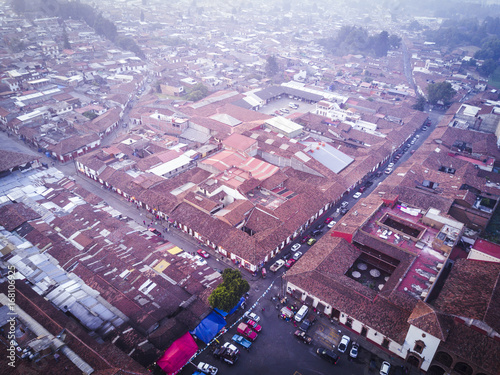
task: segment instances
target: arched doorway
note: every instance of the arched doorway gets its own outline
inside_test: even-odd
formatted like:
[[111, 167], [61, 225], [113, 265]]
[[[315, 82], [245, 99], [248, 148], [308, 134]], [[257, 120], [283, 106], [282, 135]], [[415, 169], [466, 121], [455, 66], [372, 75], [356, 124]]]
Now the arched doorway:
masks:
[[434, 360], [440, 363], [449, 368], [452, 366], [453, 360], [451, 356], [448, 353], [440, 351], [439, 353], [438, 351], [434, 357]]
[[417, 357], [413, 355], [409, 355], [407, 359], [407, 362], [412, 366], [419, 368], [420, 364], [420, 359]]
[[460, 374], [465, 375], [472, 375], [473, 371], [473, 369], [467, 364], [463, 362], [457, 362], [454, 367], [454, 371], [455, 371]]
[[441, 368], [442, 367], [436, 365], [432, 365], [429, 369], [427, 373], [427, 375], [443, 375], [445, 372], [445, 370]]

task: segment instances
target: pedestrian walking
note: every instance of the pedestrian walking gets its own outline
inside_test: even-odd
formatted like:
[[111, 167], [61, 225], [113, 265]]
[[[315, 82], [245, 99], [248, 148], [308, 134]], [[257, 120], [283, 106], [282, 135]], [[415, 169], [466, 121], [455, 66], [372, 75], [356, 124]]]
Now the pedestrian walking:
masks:
[[146, 222], [147, 221], [143, 220], [144, 225], [146, 225]]

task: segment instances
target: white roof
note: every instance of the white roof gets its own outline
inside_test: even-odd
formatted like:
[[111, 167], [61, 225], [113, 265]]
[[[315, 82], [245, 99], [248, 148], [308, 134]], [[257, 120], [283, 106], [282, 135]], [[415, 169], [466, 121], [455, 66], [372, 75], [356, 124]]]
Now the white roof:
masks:
[[192, 159], [184, 154], [172, 160], [159, 165], [159, 166], [153, 168], [147, 171], [156, 175], [161, 176], [162, 176], [178, 168], [180, 168], [190, 163]]

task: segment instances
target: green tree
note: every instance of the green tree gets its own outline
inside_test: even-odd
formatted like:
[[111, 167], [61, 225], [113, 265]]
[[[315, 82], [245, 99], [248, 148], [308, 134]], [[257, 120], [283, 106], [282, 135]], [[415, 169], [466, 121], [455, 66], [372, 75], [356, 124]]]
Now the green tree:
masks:
[[387, 31], [382, 31], [381, 33], [374, 37], [373, 49], [376, 57], [381, 57], [386, 56], [389, 49], [389, 35]]
[[446, 106], [450, 104], [452, 99], [456, 92], [452, 87], [450, 83], [446, 81], [442, 81], [444, 82], [429, 84], [427, 88], [428, 96], [428, 101], [432, 104], [438, 104], [440, 101]]
[[250, 289], [248, 282], [243, 278], [240, 271], [228, 268], [223, 271], [222, 275], [223, 281], [211, 294], [208, 299], [209, 302], [212, 307], [227, 311], [231, 310], [238, 302], [241, 297]]
[[62, 39], [63, 37], [63, 49], [71, 49], [71, 45], [69, 41], [68, 34], [67, 36], [66, 28], [63, 28]]
[[411, 107], [416, 110], [423, 111], [424, 109], [425, 103], [426, 105], [426, 100], [424, 96], [420, 95], [418, 95], [417, 100], [417, 102]]
[[275, 57], [273, 56], [269, 56], [267, 59], [265, 70], [268, 77], [270, 77], [274, 76], [279, 73], [279, 67]]
[[483, 76], [487, 77], [491, 75], [496, 69], [498, 65], [497, 61], [493, 59], [486, 59], [478, 68], [478, 72]]
[[98, 115], [91, 111], [85, 111], [85, 112], [81, 114], [86, 117], [90, 120], [92, 120], [99, 116]]
[[393, 34], [389, 36], [389, 45], [391, 49], [397, 49], [400, 47], [402, 39], [398, 36]]

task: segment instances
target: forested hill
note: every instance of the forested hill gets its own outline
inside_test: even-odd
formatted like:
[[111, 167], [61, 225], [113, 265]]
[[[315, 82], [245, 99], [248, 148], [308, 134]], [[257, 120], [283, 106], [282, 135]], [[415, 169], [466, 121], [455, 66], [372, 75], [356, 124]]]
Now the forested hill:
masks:
[[351, 54], [355, 54], [372, 55], [376, 57], [381, 57], [386, 56], [389, 49], [399, 47], [401, 42], [401, 38], [395, 35], [389, 35], [387, 31], [383, 31], [378, 34], [373, 35], [369, 35], [367, 30], [363, 28], [354, 26], [343, 26], [335, 37], [332, 37], [320, 40], [319, 43], [325, 47], [328, 51], [335, 55], [340, 56]]

